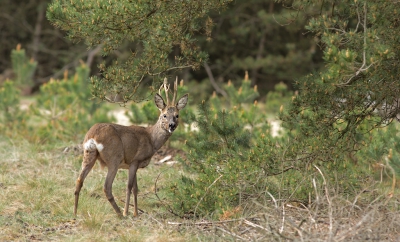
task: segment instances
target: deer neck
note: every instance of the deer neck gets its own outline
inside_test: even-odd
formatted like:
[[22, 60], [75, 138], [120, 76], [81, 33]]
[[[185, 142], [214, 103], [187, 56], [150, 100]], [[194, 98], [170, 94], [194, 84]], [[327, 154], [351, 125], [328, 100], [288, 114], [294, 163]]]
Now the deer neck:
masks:
[[148, 131], [151, 137], [154, 149], [156, 150], [160, 149], [163, 144], [168, 140], [171, 135], [169, 132], [161, 127], [161, 122], [157, 122], [155, 125], [148, 127]]

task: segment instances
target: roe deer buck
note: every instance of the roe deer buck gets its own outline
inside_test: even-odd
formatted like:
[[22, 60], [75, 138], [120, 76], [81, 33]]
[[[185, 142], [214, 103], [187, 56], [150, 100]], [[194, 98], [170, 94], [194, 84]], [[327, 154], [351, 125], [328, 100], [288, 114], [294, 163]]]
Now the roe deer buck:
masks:
[[[131, 192], [133, 192], [134, 198], [134, 216], [138, 216], [137, 197], [138, 190], [136, 173], [139, 168], [143, 168], [148, 165], [153, 154], [166, 142], [178, 125], [178, 112], [186, 106], [188, 99], [188, 94], [186, 94], [175, 103], [177, 92], [177, 79], [174, 84], [174, 90], [172, 103], [170, 103], [168, 98], [169, 86], [165, 77], [163, 85], [159, 88], [159, 94], [155, 94], [154, 101], [161, 113], [156, 124], [148, 127], [133, 126], [125, 126], [109, 123], [98, 123], [92, 126], [87, 133], [83, 142], [84, 154], [82, 165], [82, 170], [76, 182], [75, 196], [74, 215], [76, 216], [80, 191], [82, 187], [84, 180], [98, 159], [102, 167], [107, 166], [108, 170], [104, 186], [104, 191], [108, 200], [118, 215], [121, 216], [121, 211], [116, 203], [112, 193], [112, 185], [117, 172], [121, 168], [129, 170], [128, 182], [126, 192], [126, 199], [124, 212], [124, 216], [128, 216], [129, 205]], [[164, 87], [167, 103], [165, 103], [161, 95], [161, 89]]]

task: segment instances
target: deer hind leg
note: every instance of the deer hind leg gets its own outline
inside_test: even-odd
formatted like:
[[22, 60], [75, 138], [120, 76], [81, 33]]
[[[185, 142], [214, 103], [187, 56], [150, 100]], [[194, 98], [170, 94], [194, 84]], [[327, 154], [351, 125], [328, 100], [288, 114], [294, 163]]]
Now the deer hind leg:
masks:
[[137, 197], [138, 191], [137, 180], [137, 176], [135, 172], [135, 174], [133, 188], [134, 201], [134, 215], [135, 217], [138, 216], [138, 212]]
[[105, 182], [104, 187], [104, 193], [105, 193], [108, 200], [111, 204], [118, 216], [121, 216], [122, 214], [120, 209], [116, 203], [114, 197], [112, 193], [112, 185], [118, 170], [118, 164], [116, 163], [112, 163], [112, 165], [108, 165], [108, 171]]
[[130, 199], [131, 193], [133, 190], [134, 196], [134, 203], [135, 209], [134, 216], [137, 216], [137, 182], [136, 175], [138, 167], [139, 166], [135, 163], [129, 167], [129, 171], [128, 182], [126, 192], [126, 200], [124, 212], [124, 216], [127, 216], [128, 214]]
[[93, 167], [95, 163], [98, 156], [98, 151], [96, 150], [85, 150], [84, 152], [84, 156], [82, 164], [82, 169], [80, 174], [76, 181], [75, 196], [74, 214], [76, 217], [79, 198], [79, 194], [82, 187], [85, 179], [88, 174]]

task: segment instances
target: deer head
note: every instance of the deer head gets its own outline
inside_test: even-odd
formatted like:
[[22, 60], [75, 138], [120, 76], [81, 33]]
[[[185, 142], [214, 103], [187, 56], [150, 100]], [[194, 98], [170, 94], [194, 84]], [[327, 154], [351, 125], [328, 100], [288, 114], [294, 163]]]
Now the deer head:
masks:
[[[185, 107], [187, 103], [188, 99], [188, 94], [183, 95], [175, 104], [177, 93], [177, 84], [178, 80], [176, 78], [174, 85], [173, 98], [171, 103], [168, 96], [170, 88], [169, 83], [168, 85], [167, 80], [165, 77], [163, 85], [159, 88], [159, 93], [155, 95], [154, 100], [156, 105], [160, 111], [159, 122], [162, 129], [171, 133], [175, 130], [178, 125], [179, 121], [179, 111]], [[161, 95], [161, 91], [164, 87], [167, 102], [165, 103]]]

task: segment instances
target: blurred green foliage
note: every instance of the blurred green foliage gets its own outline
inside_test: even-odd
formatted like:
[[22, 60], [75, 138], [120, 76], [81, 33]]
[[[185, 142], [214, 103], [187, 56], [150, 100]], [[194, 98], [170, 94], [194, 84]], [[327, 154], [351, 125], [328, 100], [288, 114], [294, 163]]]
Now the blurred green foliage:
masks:
[[[362, 145], [363, 147], [355, 156], [356, 160], [354, 161], [364, 165], [365, 166], [370, 168], [375, 173], [377, 180], [382, 180], [384, 177], [386, 181], [391, 179], [394, 176], [398, 178], [400, 177], [400, 134], [398, 130], [398, 126], [395, 124], [390, 124], [385, 128], [377, 129], [370, 132], [366, 135], [368, 142], [364, 142]], [[384, 171], [384, 174], [380, 173]]]
[[293, 91], [289, 90], [288, 86], [285, 83], [281, 82], [274, 86], [274, 89], [267, 93], [265, 102], [266, 104], [266, 110], [271, 113], [279, 113], [280, 109], [289, 106], [294, 95]]
[[258, 85], [260, 94], [263, 96], [273, 89], [276, 84], [282, 82], [291, 85], [294, 79], [319, 69], [322, 65], [321, 51], [318, 47], [316, 41], [306, 31], [304, 27], [308, 20], [314, 13], [315, 9], [307, 6], [300, 11], [294, 8], [288, 8], [286, 5], [273, 0], [237, 0], [222, 12], [215, 12], [211, 16], [215, 23], [215, 27], [210, 38], [199, 37], [202, 48], [209, 54], [209, 65], [217, 82], [226, 82], [230, 80], [239, 85], [244, 72], [248, 70], [252, 85]]
[[66, 71], [64, 75], [64, 79], [60, 80], [53, 79], [40, 87], [40, 92], [29, 106], [29, 108], [21, 107], [21, 93], [19, 89], [19, 84], [31, 82], [32, 75], [27, 75], [27, 73], [33, 73], [36, 65], [28, 65], [33, 63], [27, 59], [24, 49], [18, 49], [12, 52], [12, 57], [15, 69], [13, 70], [16, 75], [18, 81], [12, 80], [6, 80], [0, 90], [1, 115], [2, 120], [0, 128], [7, 136], [14, 137], [23, 136], [33, 142], [43, 143], [44, 142], [52, 142], [60, 140], [69, 141], [80, 141], [85, 133], [94, 123], [112, 121], [113, 119], [107, 115], [109, 109], [102, 104], [90, 100], [91, 96], [89, 85], [89, 68], [83, 63], [76, 70], [75, 75], [69, 77]]
[[112, 118], [107, 115], [108, 109], [104, 107], [92, 100], [90, 100], [91, 96], [90, 89], [88, 85], [89, 75], [89, 69], [83, 64], [78, 67], [74, 76], [70, 77], [66, 74], [63, 80], [53, 80], [41, 86], [40, 93], [37, 97], [35, 105], [30, 106], [31, 112], [39, 119], [36, 121], [44, 125], [39, 125], [36, 131], [39, 138], [43, 141], [68, 140], [80, 140], [90, 127], [95, 123], [112, 121]]
[[208, 101], [204, 101], [197, 107], [198, 113], [193, 119], [199, 130], [187, 133], [187, 139], [184, 147], [187, 152], [187, 158], [183, 162], [186, 171], [169, 189], [169, 194], [176, 212], [182, 215], [221, 217], [226, 211], [235, 210], [240, 211], [243, 204], [257, 198], [260, 192], [277, 190], [276, 185], [277, 179], [273, 176], [280, 173], [281, 169], [287, 169], [281, 161], [282, 156], [281, 149], [276, 147], [276, 142], [283, 137], [272, 137], [265, 113], [264, 107], [260, 106], [255, 100], [258, 96], [257, 89], [251, 87], [251, 80], [245, 79], [240, 87], [236, 88], [230, 83], [224, 87], [230, 98], [220, 97], [214, 94]]
[[12, 59], [13, 69], [15, 76], [15, 80], [11, 80], [7, 79], [0, 87], [0, 107], [1, 113], [0, 130], [8, 135], [12, 135], [17, 132], [25, 130], [29, 114], [25, 111], [21, 109], [21, 88], [31, 87], [33, 74], [37, 65], [37, 62], [28, 59], [25, 54], [25, 51], [19, 44], [16, 49], [12, 50], [11, 59]]
[[28, 59], [23, 48], [22, 50], [20, 45], [18, 45], [16, 49], [11, 51], [12, 68], [15, 74], [16, 74], [15, 83], [19, 86], [28, 87], [32, 87], [33, 83], [32, 79], [37, 67], [37, 62], [32, 59], [28, 60]]
[[20, 106], [20, 102], [21, 92], [12, 80], [6, 80], [0, 88], [0, 131], [6, 134], [11, 135], [19, 130], [23, 130], [26, 124], [26, 119], [27, 121], [28, 116], [25, 112], [21, 110]]

